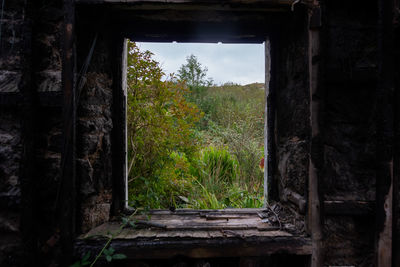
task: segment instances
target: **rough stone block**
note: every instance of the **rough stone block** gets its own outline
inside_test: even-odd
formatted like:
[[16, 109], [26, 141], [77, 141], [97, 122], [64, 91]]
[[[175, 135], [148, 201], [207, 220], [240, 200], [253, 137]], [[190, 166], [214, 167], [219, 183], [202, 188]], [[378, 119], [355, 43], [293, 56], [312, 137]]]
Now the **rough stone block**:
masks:
[[96, 195], [89, 198], [85, 200], [82, 204], [81, 214], [82, 218], [82, 229], [81, 229], [83, 233], [109, 220], [112, 194], [108, 191], [101, 191]]
[[6, 71], [2, 70], [4, 71], [0, 71], [0, 93], [7, 92], [18, 92], [20, 83], [21, 82], [22, 74], [21, 72], [13, 71]]

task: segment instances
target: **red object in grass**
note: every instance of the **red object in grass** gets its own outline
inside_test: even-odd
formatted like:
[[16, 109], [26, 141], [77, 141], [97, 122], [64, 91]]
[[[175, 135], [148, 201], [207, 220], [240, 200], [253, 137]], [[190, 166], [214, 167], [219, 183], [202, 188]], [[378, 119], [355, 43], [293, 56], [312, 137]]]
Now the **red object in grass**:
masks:
[[259, 165], [260, 169], [264, 170], [264, 157], [262, 157], [262, 158]]

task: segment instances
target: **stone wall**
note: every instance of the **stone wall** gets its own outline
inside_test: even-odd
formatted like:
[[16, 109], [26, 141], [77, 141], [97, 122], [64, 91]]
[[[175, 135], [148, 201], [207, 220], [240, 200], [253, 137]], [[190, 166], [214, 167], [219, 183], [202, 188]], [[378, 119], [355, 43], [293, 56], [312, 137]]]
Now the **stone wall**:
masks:
[[[0, 70], [0, 91], [3, 105], [0, 114], [0, 232], [2, 237], [0, 241], [0, 266], [14, 266], [36, 258], [37, 262], [50, 263], [57, 259], [59, 251], [59, 234], [56, 209], [60, 195], [61, 156], [64, 144], [63, 133], [61, 81], [61, 70], [63, 19], [62, 1], [47, 1], [45, 5], [30, 6], [24, 1], [6, 1], [2, 23]], [[77, 112], [77, 172], [79, 195], [78, 233], [87, 230], [108, 220], [111, 201], [111, 135], [112, 79], [109, 52], [109, 39], [102, 37], [98, 41], [82, 92]], [[80, 66], [86, 57], [87, 49], [82, 49], [83, 53], [79, 59]], [[16, 99], [10, 107], [6, 104], [11, 98]], [[33, 166], [27, 174], [27, 165]], [[27, 258], [23, 258], [21, 253], [26, 253]], [[26, 192], [21, 197], [21, 190]], [[28, 255], [36, 251], [36, 255]]]
[[[22, 126], [23, 128], [21, 113], [18, 108], [2, 106], [0, 109], [0, 237], [0, 266], [13, 266], [21, 262], [21, 255], [23, 244], [23, 239], [20, 226], [21, 224], [21, 176], [20, 165], [23, 155], [23, 138], [21, 132]], [[5, 95], [17, 95], [23, 90], [24, 82], [23, 73], [26, 67], [26, 62], [27, 55], [23, 52], [24, 42], [30, 33], [29, 28], [29, 19], [25, 15], [27, 12], [27, 6], [26, 1], [9, 1], [2, 11], [0, 50], [0, 94]]]
[[26, 27], [29, 27], [29, 18], [27, 17], [28, 13], [26, 1], [20, 0], [9, 1], [4, 5], [1, 31], [0, 50], [1, 59], [0, 66], [0, 92], [16, 92], [20, 91], [21, 82], [23, 74], [25, 56], [23, 48], [24, 48], [24, 41], [27, 37], [29, 38], [30, 33]]
[[82, 218], [82, 227], [81, 231], [85, 232], [109, 219], [112, 194], [111, 188], [112, 182], [111, 131], [112, 127], [111, 109], [112, 99], [112, 77], [107, 73], [100, 70], [96, 70], [96, 66], [100, 66], [111, 59], [108, 58], [100, 59], [104, 62], [99, 63], [98, 51], [102, 49], [97, 45], [92, 66], [87, 74], [87, 83], [83, 88], [78, 109], [77, 140], [77, 175], [80, 198], [80, 215]]
[[62, 1], [57, 0], [53, 0], [51, 5], [47, 5], [43, 8], [38, 8], [36, 15], [42, 19], [36, 21], [34, 28], [35, 32], [34, 37], [34, 48], [35, 53], [33, 54], [34, 74], [36, 82], [36, 87], [38, 92], [57, 92], [61, 91], [61, 71], [62, 67], [61, 42], [61, 38], [63, 31], [63, 18]]
[[[111, 140], [113, 124], [112, 117], [113, 91], [113, 76], [112, 67], [113, 59], [112, 54], [113, 40], [110, 36], [107, 28], [103, 28], [103, 31], [99, 33], [94, 46], [93, 55], [90, 61], [86, 75], [86, 82], [80, 93], [77, 115], [77, 170], [78, 202], [78, 232], [85, 232], [98, 225], [109, 220], [112, 197], [112, 144]], [[91, 46], [95, 40], [96, 32], [85, 25], [89, 25], [93, 22], [86, 21], [86, 17], [79, 17], [79, 12], [77, 16], [79, 30], [77, 34], [78, 50], [78, 64], [82, 67], [89, 53]]]

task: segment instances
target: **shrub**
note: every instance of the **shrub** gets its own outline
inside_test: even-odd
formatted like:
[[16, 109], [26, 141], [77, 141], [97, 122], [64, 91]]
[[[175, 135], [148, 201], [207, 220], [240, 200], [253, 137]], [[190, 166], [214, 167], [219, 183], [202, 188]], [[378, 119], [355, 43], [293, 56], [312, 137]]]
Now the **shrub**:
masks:
[[201, 159], [203, 168], [198, 177], [200, 182], [207, 187], [211, 188], [223, 184], [229, 184], [236, 180], [237, 176], [237, 171], [238, 165], [236, 159], [231, 155], [227, 149], [210, 146], [202, 150], [200, 154]]
[[236, 184], [230, 187], [228, 193], [227, 191], [226, 197], [224, 201], [226, 207], [235, 208], [259, 208], [263, 207], [264, 203], [264, 199], [262, 191], [256, 192], [247, 190], [247, 186], [241, 187]]

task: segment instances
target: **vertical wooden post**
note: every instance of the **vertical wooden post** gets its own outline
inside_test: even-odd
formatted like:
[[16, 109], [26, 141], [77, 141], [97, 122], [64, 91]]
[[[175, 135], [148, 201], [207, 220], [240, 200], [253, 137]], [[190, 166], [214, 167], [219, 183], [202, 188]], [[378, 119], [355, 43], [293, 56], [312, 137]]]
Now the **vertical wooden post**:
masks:
[[61, 177], [61, 181], [60, 204], [57, 211], [59, 215], [58, 220], [60, 228], [61, 243], [63, 250], [63, 265], [67, 265], [72, 260], [73, 250], [73, 243], [75, 236], [76, 214], [76, 179], [75, 156], [76, 113], [75, 84], [75, 9], [74, 0], [64, 0], [63, 4], [64, 12], [63, 38], [62, 71], [63, 108], [63, 125], [64, 143], [62, 156]]
[[125, 133], [124, 134], [124, 145], [123, 143], [124, 149], [125, 160], [124, 171], [124, 197], [126, 202], [124, 202], [124, 207], [128, 207], [128, 201], [127, 203], [128, 197], [128, 144], [127, 111], [128, 106], [127, 99], [127, 79], [128, 47], [128, 39], [124, 38], [123, 46], [122, 61], [122, 88], [123, 98], [124, 111], [123, 109], [124, 115], [123, 120]]
[[[400, 108], [400, 79], [399, 75], [400, 71], [400, 65], [399, 54], [395, 57], [394, 66], [394, 73], [395, 77], [394, 84], [395, 88], [394, 97], [395, 104], [394, 105], [394, 157], [393, 180], [393, 232], [394, 236], [392, 245], [393, 267], [400, 266], [400, 228], [398, 223], [400, 218], [400, 176]], [[396, 25], [392, 25], [393, 34], [399, 30], [394, 27], [400, 27], [400, 19], [399, 15], [398, 10], [400, 10], [400, 0], [395, 0], [394, 3], [392, 12], [397, 12], [397, 18], [391, 21]], [[398, 53], [400, 50], [398, 42], [400, 38], [396, 38], [394, 34], [393, 39], [393, 46], [395, 51], [392, 51]]]
[[393, 205], [394, 159], [393, 147], [394, 141], [394, 66], [393, 53], [394, 49], [393, 22], [394, 0], [379, 0], [378, 14], [378, 75], [377, 98], [377, 150], [378, 164], [376, 182], [376, 266], [381, 267], [388, 267], [392, 266], [392, 255], [393, 219]]
[[113, 195], [113, 205], [112, 212], [116, 215], [125, 208], [127, 197], [127, 152], [126, 141], [127, 137], [126, 122], [126, 44], [127, 46], [126, 40], [122, 37], [118, 36], [112, 39], [116, 41], [116, 45], [113, 44], [114, 49], [113, 54], [113, 101], [113, 119], [112, 142], [112, 151], [113, 157], [112, 161]]
[[321, 206], [323, 203], [321, 196], [320, 187], [319, 166], [318, 161], [322, 160], [318, 158], [321, 142], [319, 122], [319, 117], [321, 113], [321, 96], [319, 80], [319, 73], [320, 65], [319, 61], [320, 55], [320, 38], [321, 16], [321, 10], [318, 1], [314, 0], [313, 6], [309, 11], [309, 26], [308, 53], [309, 75], [309, 87], [310, 118], [311, 140], [309, 162], [309, 191], [308, 195], [309, 199], [308, 216], [312, 242], [312, 252], [311, 267], [321, 267], [323, 264], [323, 255], [322, 246], [323, 236], [322, 229]]
[[269, 201], [269, 197], [268, 193], [269, 187], [268, 188], [269, 182], [269, 178], [268, 173], [269, 175], [268, 160], [269, 156], [268, 143], [269, 134], [268, 128], [269, 124], [268, 107], [268, 100], [270, 92], [271, 68], [271, 42], [268, 36], [265, 42], [265, 81], [264, 114], [264, 207], [266, 207]]
[[276, 80], [276, 53], [277, 55], [276, 46], [276, 39], [271, 36], [267, 36], [265, 43], [265, 92], [264, 127], [264, 205], [266, 205], [269, 200], [277, 198], [276, 193], [276, 184], [274, 181], [274, 176], [275, 172], [274, 168], [275, 160], [274, 162], [275, 154], [275, 96]]

